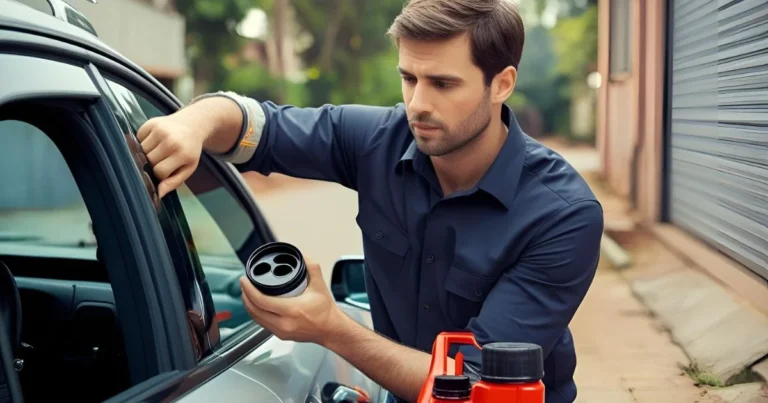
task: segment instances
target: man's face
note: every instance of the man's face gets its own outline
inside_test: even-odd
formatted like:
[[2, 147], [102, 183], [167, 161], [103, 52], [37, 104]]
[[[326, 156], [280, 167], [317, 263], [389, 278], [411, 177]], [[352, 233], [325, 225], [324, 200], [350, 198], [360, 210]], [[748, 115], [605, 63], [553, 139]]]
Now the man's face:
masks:
[[461, 148], [475, 139], [486, 129], [490, 122], [492, 108], [490, 94], [484, 83], [482, 71], [473, 63], [468, 35], [464, 34], [448, 40], [438, 41], [416, 41], [402, 38], [399, 43], [399, 70], [402, 77], [402, 89], [410, 126], [419, 149], [424, 153], [431, 156], [445, 155]]

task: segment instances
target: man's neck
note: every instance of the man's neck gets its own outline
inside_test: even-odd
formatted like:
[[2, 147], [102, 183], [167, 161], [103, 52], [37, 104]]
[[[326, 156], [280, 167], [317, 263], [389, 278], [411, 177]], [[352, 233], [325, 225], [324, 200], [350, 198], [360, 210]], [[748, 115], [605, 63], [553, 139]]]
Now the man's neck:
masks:
[[447, 196], [455, 192], [469, 189], [477, 184], [493, 163], [503, 146], [508, 134], [508, 130], [500, 119], [495, 119], [478, 138], [461, 149], [446, 155], [438, 157], [430, 157], [444, 196]]

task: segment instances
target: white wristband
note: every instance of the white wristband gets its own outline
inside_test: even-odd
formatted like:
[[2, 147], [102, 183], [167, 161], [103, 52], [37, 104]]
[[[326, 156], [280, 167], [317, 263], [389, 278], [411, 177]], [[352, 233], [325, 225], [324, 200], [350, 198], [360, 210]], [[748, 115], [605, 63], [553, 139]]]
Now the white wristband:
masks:
[[211, 155], [220, 160], [236, 164], [241, 164], [250, 160], [254, 155], [262, 135], [263, 130], [266, 120], [263, 110], [257, 101], [232, 92], [219, 91], [214, 93], [209, 93], [201, 95], [193, 99], [190, 104], [206, 98], [219, 96], [227, 98], [235, 102], [240, 108], [243, 114], [243, 121], [236, 145], [232, 149], [222, 154], [207, 152]]

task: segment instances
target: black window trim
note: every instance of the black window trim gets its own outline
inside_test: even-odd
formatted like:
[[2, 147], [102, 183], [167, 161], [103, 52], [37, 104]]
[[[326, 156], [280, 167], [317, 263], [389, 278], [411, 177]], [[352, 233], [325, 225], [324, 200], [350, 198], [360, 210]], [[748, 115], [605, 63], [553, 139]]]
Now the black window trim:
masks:
[[[192, 338], [189, 331], [185, 306], [174, 268], [174, 263], [170, 255], [170, 250], [158, 219], [157, 212], [154, 208], [143, 210], [139, 223], [146, 228], [145, 236], [147, 242], [152, 242], [154, 246], [159, 246], [163, 253], [147, 255], [155, 259], [149, 266], [156, 269], [151, 271], [153, 285], [162, 286], [157, 292], [158, 306], [165, 320], [164, 345], [158, 346], [159, 349], [167, 349], [175, 361], [163, 370], [190, 368], [196, 362]], [[140, 176], [141, 168], [137, 166], [128, 144], [132, 135], [124, 116], [113, 114], [113, 108], [106, 102], [115, 102], [106, 82], [94, 64], [89, 64], [86, 69], [99, 90], [104, 96], [100, 105], [101, 129], [111, 134], [110, 139], [120, 164], [120, 169], [124, 169], [131, 187], [129, 194], [134, 204], [149, 207], [155, 205]], [[162, 267], [166, 270], [155, 270]]]

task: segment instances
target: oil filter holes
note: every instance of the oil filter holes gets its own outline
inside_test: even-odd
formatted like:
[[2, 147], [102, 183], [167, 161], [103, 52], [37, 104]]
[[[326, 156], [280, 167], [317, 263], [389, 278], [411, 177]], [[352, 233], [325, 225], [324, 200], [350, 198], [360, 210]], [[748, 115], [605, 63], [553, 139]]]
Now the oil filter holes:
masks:
[[287, 275], [291, 273], [293, 269], [292, 267], [284, 264], [281, 264], [276, 267], [273, 272], [275, 276], [283, 276]]
[[288, 265], [292, 267], [296, 267], [298, 262], [295, 258], [289, 255], [285, 254], [281, 254], [275, 257], [274, 258], [274, 262], [280, 265]]
[[271, 269], [271, 265], [267, 263], [259, 263], [259, 264], [255, 266], [252, 272], [254, 276], [260, 276], [269, 273]]

